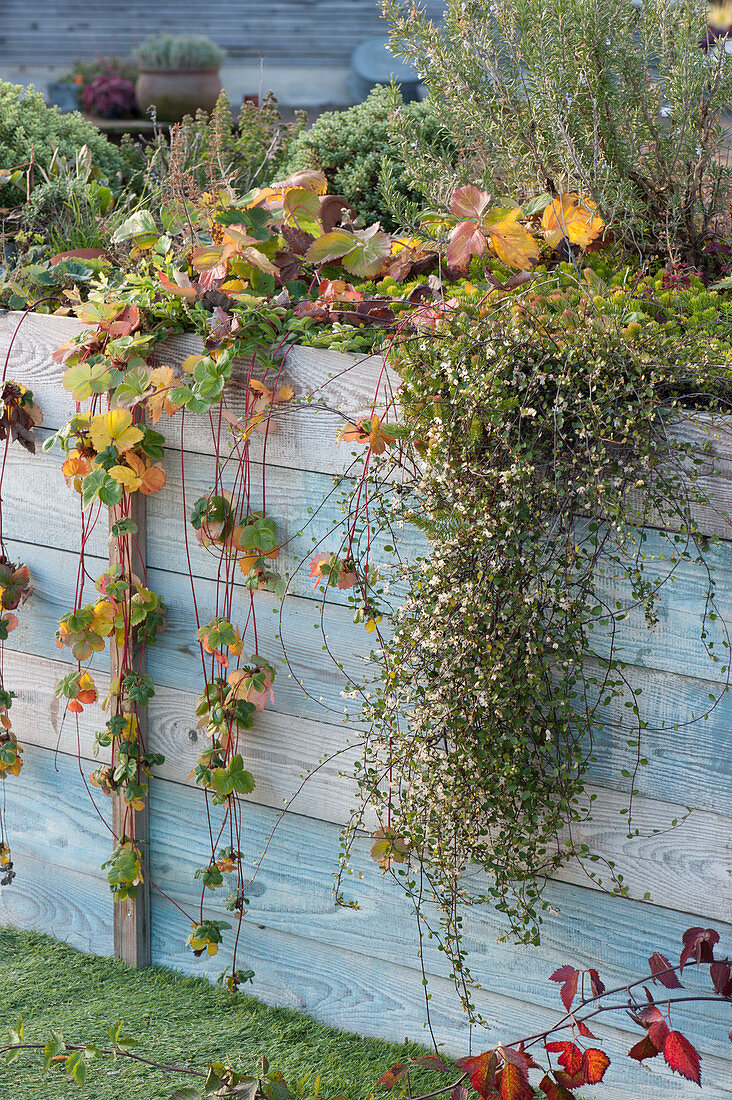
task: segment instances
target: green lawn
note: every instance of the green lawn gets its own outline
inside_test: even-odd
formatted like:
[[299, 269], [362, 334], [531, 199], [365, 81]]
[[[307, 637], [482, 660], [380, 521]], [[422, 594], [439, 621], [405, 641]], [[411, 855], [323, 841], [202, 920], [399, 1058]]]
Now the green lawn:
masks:
[[[67, 1042], [94, 1041], [104, 1046], [110, 1024], [123, 1019], [126, 1032], [140, 1039], [136, 1052], [167, 1063], [189, 1063], [199, 1068], [228, 1055], [236, 1066], [252, 1071], [262, 1053], [290, 1082], [321, 1072], [321, 1095], [363, 1100], [386, 1067], [408, 1054], [424, 1053], [420, 1047], [368, 1039], [320, 1025], [311, 1018], [292, 1011], [266, 1007], [252, 997], [224, 992], [202, 979], [188, 978], [158, 967], [136, 972], [117, 962], [83, 954], [42, 935], [0, 928], [0, 1046], [19, 1016], [24, 1016], [26, 1042], [45, 1042], [50, 1028], [61, 1030]], [[5, 1100], [85, 1100], [148, 1100], [169, 1096], [177, 1088], [194, 1081], [182, 1076], [172, 1077], [145, 1067], [105, 1059], [93, 1062], [84, 1088], [69, 1080], [62, 1069], [52, 1068], [46, 1076], [34, 1054], [24, 1054], [20, 1062], [8, 1067], [0, 1059], [0, 1096]]]

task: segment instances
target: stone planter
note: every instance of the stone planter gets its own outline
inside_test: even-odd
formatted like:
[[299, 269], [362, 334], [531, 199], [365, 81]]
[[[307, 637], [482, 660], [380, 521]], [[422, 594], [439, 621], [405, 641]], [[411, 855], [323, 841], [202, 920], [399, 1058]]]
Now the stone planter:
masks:
[[194, 114], [198, 108], [211, 112], [222, 89], [219, 69], [179, 70], [149, 70], [141, 69], [135, 86], [136, 98], [140, 110], [144, 115], [153, 105], [160, 122], [179, 123], [186, 114]]

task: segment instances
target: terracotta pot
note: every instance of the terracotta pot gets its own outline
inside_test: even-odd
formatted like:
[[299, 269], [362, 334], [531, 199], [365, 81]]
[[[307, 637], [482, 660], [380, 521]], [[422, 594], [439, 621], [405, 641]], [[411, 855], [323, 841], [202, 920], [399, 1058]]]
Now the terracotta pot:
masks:
[[158, 119], [163, 122], [180, 122], [185, 114], [194, 114], [198, 107], [210, 112], [213, 108], [222, 89], [219, 69], [182, 70], [142, 70], [138, 73], [135, 92], [140, 111], [145, 114], [150, 106], [155, 105]]

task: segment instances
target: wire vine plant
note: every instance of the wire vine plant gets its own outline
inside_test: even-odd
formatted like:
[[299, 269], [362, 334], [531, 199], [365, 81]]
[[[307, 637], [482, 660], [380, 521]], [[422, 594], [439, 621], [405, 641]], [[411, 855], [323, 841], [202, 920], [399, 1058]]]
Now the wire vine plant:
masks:
[[[634, 667], [633, 638], [647, 629], [661, 648], [670, 644], [658, 628], [660, 596], [680, 576], [695, 579], [699, 623], [683, 641], [700, 676], [718, 683], [705, 714], [716, 708], [729, 682], [729, 635], [716, 606], [713, 543], [696, 522], [704, 507], [715, 513], [699, 479], [705, 452], [704, 424], [712, 437], [716, 414], [728, 412], [731, 395], [727, 368], [680, 340], [674, 349], [633, 346], [618, 329], [597, 319], [581, 286], [558, 295], [555, 282], [508, 301], [498, 294], [447, 310], [419, 335], [403, 332], [391, 348], [390, 367], [399, 375], [401, 423], [387, 429], [399, 442], [371, 463], [372, 522], [415, 526], [427, 536], [427, 552], [395, 572], [407, 593], [393, 616], [393, 632], [373, 654], [379, 670], [365, 705], [365, 751], [356, 775], [362, 799], [344, 835], [338, 897], [346, 904], [343, 879], [363, 820], [377, 818], [372, 855], [405, 891], [417, 917], [420, 943], [436, 937], [469, 1019], [482, 1022], [464, 946], [465, 907], [487, 902], [504, 918], [504, 937], [539, 944], [547, 881], [574, 858], [597, 887], [628, 896], [621, 869], [591, 851], [580, 835], [595, 797], [585, 780], [622, 737], [627, 744], [625, 821], [629, 838], [640, 834], [633, 815], [648, 734], [655, 731], [645, 705], [643, 671]], [[688, 410], [701, 412], [701, 444], [689, 427]], [[671, 619], [672, 645], [689, 630]]]

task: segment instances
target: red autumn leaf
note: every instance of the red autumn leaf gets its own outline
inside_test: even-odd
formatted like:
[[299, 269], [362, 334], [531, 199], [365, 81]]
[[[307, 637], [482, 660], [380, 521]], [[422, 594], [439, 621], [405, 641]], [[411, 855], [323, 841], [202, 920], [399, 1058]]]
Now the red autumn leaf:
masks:
[[649, 1058], [655, 1057], [659, 1052], [647, 1035], [633, 1046], [629, 1052], [629, 1057], [640, 1062]]
[[427, 1068], [438, 1071], [449, 1071], [450, 1067], [436, 1054], [429, 1054], [424, 1056], [418, 1057], [411, 1060], [411, 1064], [417, 1066]]
[[496, 1078], [497, 1059], [495, 1052], [491, 1050], [479, 1055], [462, 1059], [457, 1062], [458, 1067], [467, 1073], [472, 1087], [477, 1092], [486, 1100], [490, 1100], [494, 1096], [497, 1083]]
[[490, 194], [473, 185], [469, 184], [455, 190], [451, 198], [450, 205], [450, 212], [456, 217], [479, 220], [490, 205]]
[[[467, 1100], [468, 1096], [468, 1089], [462, 1084], [457, 1084], [452, 1090], [450, 1094], [450, 1100]], [[497, 1097], [497, 1093], [493, 1093], [492, 1096]]]
[[579, 971], [569, 965], [565, 965], [556, 970], [551, 976], [549, 980], [562, 984], [560, 996], [563, 1003], [568, 1013], [577, 990]]
[[713, 962], [710, 967], [710, 975], [715, 992], [723, 996], [728, 997], [732, 996], [732, 967], [728, 959]]
[[670, 1031], [666, 1039], [663, 1052], [665, 1060], [672, 1070], [701, 1086], [701, 1079], [700, 1058], [698, 1053], [686, 1037], [678, 1031]]
[[507, 1062], [500, 1073], [499, 1100], [532, 1100], [534, 1092], [529, 1083], [527, 1070], [512, 1062]]
[[669, 1029], [665, 1021], [661, 1020], [650, 1025], [648, 1029], [648, 1035], [651, 1040], [659, 1051], [663, 1051], [667, 1037], [669, 1033]]
[[546, 1045], [546, 1050], [551, 1053], [559, 1053], [558, 1061], [571, 1077], [581, 1072], [583, 1056], [582, 1050], [571, 1041], [555, 1041]]
[[606, 988], [605, 985], [600, 978], [597, 970], [591, 968], [589, 971], [591, 988], [593, 996], [597, 997], [603, 994]]
[[140, 312], [137, 306], [133, 305], [123, 307], [113, 320], [102, 320], [99, 325], [100, 329], [109, 333], [113, 338], [129, 336], [139, 327], [141, 320]]
[[656, 1023], [662, 1022], [664, 1018], [659, 1008], [654, 1004], [649, 1004], [638, 1009], [636, 1015], [639, 1022], [647, 1028]]
[[461, 271], [466, 271], [474, 254], [480, 256], [486, 252], [488, 242], [486, 235], [473, 221], [463, 221], [452, 230], [446, 254], [447, 261], [450, 266]]
[[654, 952], [649, 959], [649, 964], [653, 979], [666, 987], [670, 989], [677, 988], [683, 988], [670, 962], [664, 955], [659, 952]]
[[504, 1062], [514, 1064], [527, 1071], [531, 1067], [535, 1065], [533, 1061], [523, 1050], [522, 1045], [519, 1045], [518, 1049], [511, 1046], [504, 1046], [499, 1044], [496, 1049], [496, 1053], [502, 1058]]
[[582, 1021], [578, 1021], [578, 1034], [585, 1038], [595, 1039], [597, 1037], [590, 1030], [588, 1026]]
[[595, 1048], [589, 1048], [582, 1054], [581, 1071], [587, 1084], [596, 1084], [601, 1081], [610, 1063], [610, 1059], [602, 1050]]
[[408, 1071], [408, 1065], [400, 1063], [396, 1063], [376, 1081], [376, 1086], [382, 1085], [386, 1090], [392, 1088], [397, 1082], [403, 1078]]
[[682, 939], [684, 945], [680, 960], [681, 970], [688, 960], [693, 959], [696, 963], [714, 962], [713, 949], [714, 945], [719, 942], [719, 934], [713, 929], [706, 929], [698, 927], [693, 927], [684, 932]]
[[541, 1081], [539, 1086], [549, 1100], [575, 1100], [573, 1094], [562, 1084], [553, 1080], [546, 1074]]

